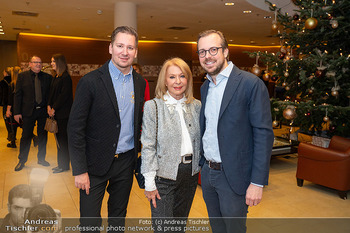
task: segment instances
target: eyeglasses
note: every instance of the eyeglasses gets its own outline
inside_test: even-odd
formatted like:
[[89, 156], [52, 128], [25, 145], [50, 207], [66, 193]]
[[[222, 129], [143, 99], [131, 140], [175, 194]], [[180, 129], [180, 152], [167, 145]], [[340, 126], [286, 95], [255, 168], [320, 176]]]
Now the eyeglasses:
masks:
[[38, 64], [42, 64], [42, 62], [35, 61], [33, 62], [30, 63]]
[[224, 47], [212, 47], [207, 50], [202, 49], [197, 51], [196, 51], [199, 56], [200, 57], [202, 58], [206, 56], [206, 55], [208, 51], [210, 55], [213, 56], [217, 55], [219, 49]]

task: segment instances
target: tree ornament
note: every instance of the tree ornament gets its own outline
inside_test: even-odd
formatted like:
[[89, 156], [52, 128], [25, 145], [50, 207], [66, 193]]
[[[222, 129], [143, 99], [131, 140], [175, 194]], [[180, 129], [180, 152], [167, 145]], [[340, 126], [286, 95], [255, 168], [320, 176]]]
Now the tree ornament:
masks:
[[314, 90], [312, 89], [313, 88], [309, 89], [308, 93], [311, 94], [313, 94]]
[[272, 76], [271, 78], [272, 82], [273, 80], [274, 82], [278, 80], [278, 76]]
[[272, 122], [272, 125], [274, 128], [279, 126], [279, 122], [275, 120]]
[[263, 77], [262, 77], [264, 81], [269, 81], [271, 76], [268, 69], [269, 69], [268, 66], [268, 61], [267, 63], [266, 70], [264, 72]]
[[256, 64], [254, 64], [254, 66], [252, 68], [252, 73], [256, 75], [256, 76], [260, 76], [262, 72], [262, 71], [258, 64], [258, 60], [260, 56], [258, 55], [261, 53], [258, 53], [256, 57]]
[[316, 18], [310, 17], [312, 18], [308, 18], [305, 22], [305, 28], [311, 30], [316, 28], [318, 23], [318, 22]]
[[332, 90], [331, 93], [332, 96], [337, 97], [339, 94], [340, 93], [336, 90]]
[[290, 89], [289, 85], [288, 87], [287, 85], [285, 88], [286, 91], [289, 91]]
[[307, 116], [311, 116], [311, 112], [307, 112], [306, 115]]
[[280, 52], [278, 56], [278, 58], [282, 60], [282, 58], [283, 60], [286, 54], [282, 52]]
[[276, 21], [272, 21], [272, 27], [271, 27], [273, 31], [277, 30], [278, 29], [278, 25]]
[[325, 72], [324, 70], [318, 70], [315, 72], [315, 76], [318, 78], [320, 78], [324, 76]]
[[294, 14], [293, 17], [294, 22], [295, 21], [299, 20], [299, 15], [298, 14]]
[[252, 69], [252, 73], [256, 75], [256, 76], [260, 76], [262, 72], [262, 71], [258, 65], [256, 64], [255, 63]]
[[274, 14], [275, 12], [275, 17], [273, 21], [272, 22], [272, 30], [274, 31], [278, 29], [277, 20], [277, 10], [275, 10]]
[[328, 112], [328, 108], [326, 108], [326, 114], [324, 118], [323, 117], [323, 121], [328, 122], [329, 121]]
[[287, 77], [289, 76], [288, 70], [287, 69], [284, 73], [284, 76]]
[[286, 54], [287, 52], [286, 48], [283, 46], [281, 46], [280, 52]]
[[339, 25], [337, 20], [333, 19], [331, 20], [330, 21], [331, 27], [334, 29], [336, 29], [338, 26]]
[[284, 81], [282, 84], [282, 87], [286, 87], [287, 85], [286, 81], [285, 83]]
[[295, 106], [291, 105], [290, 106], [289, 104], [283, 112], [283, 117], [288, 120], [293, 120], [297, 115], [296, 113]]

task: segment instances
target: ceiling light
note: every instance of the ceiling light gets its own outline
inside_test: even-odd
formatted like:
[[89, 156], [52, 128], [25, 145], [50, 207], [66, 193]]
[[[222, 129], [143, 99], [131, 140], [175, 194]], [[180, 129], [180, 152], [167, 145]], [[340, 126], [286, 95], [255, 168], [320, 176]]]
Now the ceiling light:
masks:
[[243, 13], [248, 14], [252, 12], [253, 11], [247, 10], [245, 11], [243, 11]]
[[2, 31], [4, 30], [0, 28], [1, 33]]
[[264, 16], [264, 19], [271, 19], [273, 17], [269, 16]]
[[179, 37], [174, 37], [175, 40], [179, 39], [177, 38]]
[[229, 3], [225, 3], [225, 6], [233, 6], [235, 4], [232, 2], [227, 2]]
[[0, 32], [1, 35], [6, 34], [4, 32]]
[[141, 36], [142, 39], [146, 39], [148, 37], [144, 36]]

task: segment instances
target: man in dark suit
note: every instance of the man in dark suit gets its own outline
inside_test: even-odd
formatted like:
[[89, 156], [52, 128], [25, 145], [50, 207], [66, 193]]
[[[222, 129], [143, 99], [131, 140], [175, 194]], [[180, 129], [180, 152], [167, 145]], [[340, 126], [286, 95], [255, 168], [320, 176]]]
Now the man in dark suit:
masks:
[[15, 171], [19, 171], [23, 169], [28, 158], [28, 154], [30, 149], [31, 141], [33, 137], [33, 130], [36, 123], [37, 123], [38, 146], [38, 152], [37, 156], [38, 160], [38, 164], [45, 166], [51, 165], [45, 160], [46, 155], [47, 133], [44, 129], [47, 116], [47, 103], [52, 76], [41, 71], [42, 67], [42, 62], [40, 57], [36, 56], [32, 56], [29, 62], [30, 70], [20, 73], [17, 80], [15, 91], [14, 104], [13, 108], [14, 119], [20, 124], [22, 124], [22, 135], [20, 143], [19, 163], [15, 166]]
[[[137, 55], [138, 35], [132, 27], [122, 26], [116, 28], [112, 34], [109, 49], [111, 60], [107, 62], [100, 68], [87, 74], [79, 81], [69, 119], [68, 127], [69, 150], [71, 157], [71, 163], [76, 187], [80, 189], [80, 222], [82, 226], [101, 226], [100, 212], [102, 201], [106, 187], [109, 194], [108, 207], [108, 216], [125, 218], [126, 211], [133, 180], [133, 172], [138, 153], [142, 116], [142, 109], [144, 100], [145, 82], [143, 78], [133, 70], [131, 65]], [[124, 220], [116, 222], [117, 218], [108, 218], [112, 231], [123, 228]], [[86, 217], [96, 217], [91, 219]]]
[[[227, 42], [224, 36], [220, 31], [208, 30], [199, 34], [197, 45], [200, 64], [208, 74], [206, 80], [201, 88], [202, 107], [200, 117], [202, 143], [201, 148], [202, 157], [200, 163], [202, 167], [201, 178], [204, 199], [206, 204], [213, 232], [225, 233], [226, 232], [246, 232], [245, 220], [249, 206], [255, 206], [260, 203], [264, 186], [268, 183], [269, 168], [272, 146], [274, 137], [272, 127], [269, 98], [266, 86], [259, 78], [252, 74], [238, 69], [232, 62], [228, 62], [229, 51]], [[241, 217], [236, 220], [232, 217]]]

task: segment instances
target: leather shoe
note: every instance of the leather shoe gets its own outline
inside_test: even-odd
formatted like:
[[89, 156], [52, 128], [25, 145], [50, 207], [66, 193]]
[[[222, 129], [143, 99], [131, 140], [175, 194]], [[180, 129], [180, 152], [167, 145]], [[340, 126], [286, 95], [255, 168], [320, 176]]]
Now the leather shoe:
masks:
[[12, 143], [8, 143], [7, 146], [7, 147], [12, 148], [17, 148], [15, 142], [10, 142]]
[[19, 162], [16, 166], [14, 170], [17, 171], [18, 171], [22, 170], [25, 165], [25, 163]]
[[53, 170], [57, 170], [61, 168], [58, 166], [53, 168], [51, 169]]
[[66, 171], [68, 170], [66, 169], [59, 168], [53, 171], [54, 174], [59, 173]]
[[38, 163], [39, 164], [43, 166], [47, 166], [46, 167], [51, 165], [49, 164], [51, 163], [49, 163], [45, 160], [39, 160]]

